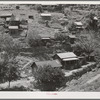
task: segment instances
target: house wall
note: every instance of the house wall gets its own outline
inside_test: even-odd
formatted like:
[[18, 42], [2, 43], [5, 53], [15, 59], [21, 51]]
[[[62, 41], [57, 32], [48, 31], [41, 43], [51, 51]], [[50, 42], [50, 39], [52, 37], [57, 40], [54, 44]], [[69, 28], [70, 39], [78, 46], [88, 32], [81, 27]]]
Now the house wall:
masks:
[[10, 29], [9, 32], [11, 34], [17, 34], [18, 33], [18, 29]]

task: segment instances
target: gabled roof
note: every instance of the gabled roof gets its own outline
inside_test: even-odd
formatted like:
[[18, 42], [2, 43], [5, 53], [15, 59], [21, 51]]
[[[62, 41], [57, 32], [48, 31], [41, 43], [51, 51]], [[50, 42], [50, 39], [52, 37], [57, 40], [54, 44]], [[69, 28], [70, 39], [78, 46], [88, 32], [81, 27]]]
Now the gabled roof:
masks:
[[61, 67], [62, 66], [58, 60], [51, 60], [53, 61], [47, 60], [49, 61], [41, 61], [35, 62], [36, 66], [40, 67], [44, 67], [46, 65], [50, 65], [52, 67]]
[[62, 59], [72, 58], [76, 58], [77, 56], [72, 52], [67, 52], [63, 53], [58, 53], [57, 55]]

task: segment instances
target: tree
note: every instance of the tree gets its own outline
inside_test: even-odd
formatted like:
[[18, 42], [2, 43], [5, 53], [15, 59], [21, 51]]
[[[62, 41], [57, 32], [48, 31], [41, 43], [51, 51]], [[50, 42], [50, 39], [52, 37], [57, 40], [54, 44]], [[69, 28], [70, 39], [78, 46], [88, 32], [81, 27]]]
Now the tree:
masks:
[[42, 13], [43, 11], [42, 5], [41, 4], [37, 4], [36, 3], [35, 8], [39, 13]]
[[98, 27], [98, 19], [94, 19], [94, 17], [98, 16], [96, 14], [98, 13], [96, 12], [92, 10], [91, 10], [87, 16], [86, 15], [87, 18], [86, 19], [87, 27], [86, 28], [88, 29], [97, 31]]
[[[19, 45], [14, 42], [12, 37], [8, 34], [4, 33], [5, 34], [0, 34], [0, 47], [1, 51], [0, 56], [1, 61], [0, 62], [0, 75], [1, 77], [0, 78], [1, 82], [9, 81], [9, 82], [10, 83], [10, 80], [11, 81], [18, 78], [17, 75], [19, 72], [17, 69], [18, 67], [18, 63], [16, 61], [16, 59], [15, 59], [19, 52], [20, 47], [19, 46]], [[9, 86], [11, 85], [9, 84]]]
[[45, 65], [44, 67], [39, 67], [35, 73], [32, 74], [34, 75], [36, 82], [36, 86], [35, 84], [36, 88], [38, 88], [42, 91], [54, 91], [58, 89], [60, 87], [64, 85], [65, 85], [65, 78], [64, 74], [61, 69], [57, 68], [54, 68], [49, 65]]
[[94, 37], [95, 33], [92, 31], [82, 31], [84, 32], [81, 32], [85, 34], [83, 36], [79, 36], [77, 41], [76, 41], [74, 46], [73, 47], [74, 52], [78, 54], [79, 55], [81, 55], [83, 53], [87, 54], [88, 57], [91, 56], [89, 55], [95, 51], [95, 49], [99, 48], [99, 44], [96, 38]]
[[20, 78], [20, 73], [18, 64], [16, 60], [15, 59], [8, 62], [6, 67], [7, 67], [6, 77], [9, 83], [9, 86], [8, 86], [10, 89], [10, 83], [12, 80], [16, 80], [16, 79]]
[[27, 39], [26, 39], [28, 43], [31, 47], [36, 47], [41, 45], [41, 37], [37, 34], [39, 34], [39, 31], [35, 29], [33, 30], [30, 29], [28, 32]]

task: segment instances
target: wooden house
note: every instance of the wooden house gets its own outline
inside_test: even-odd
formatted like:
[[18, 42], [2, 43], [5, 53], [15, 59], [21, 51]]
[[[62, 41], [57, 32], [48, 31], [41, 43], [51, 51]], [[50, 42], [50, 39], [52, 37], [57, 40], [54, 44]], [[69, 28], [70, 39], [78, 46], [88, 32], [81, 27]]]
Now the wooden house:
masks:
[[31, 65], [32, 69], [33, 74], [39, 67], [50, 66], [54, 68], [61, 68], [62, 66], [58, 60], [49, 60], [47, 61], [39, 61], [35, 62]]
[[63, 68], [68, 70], [73, 69], [80, 67], [79, 64], [79, 60], [77, 56], [72, 52], [67, 52], [63, 53], [59, 53], [54, 55], [53, 58], [54, 59], [60, 60], [59, 61], [63, 66]]
[[18, 26], [9, 26], [8, 29], [9, 29], [9, 33], [12, 34], [17, 34], [19, 30]]
[[19, 28], [20, 23], [20, 19], [16, 17], [12, 20], [10, 17], [7, 17], [6, 19], [6, 23], [10, 25], [11, 26], [18, 26]]

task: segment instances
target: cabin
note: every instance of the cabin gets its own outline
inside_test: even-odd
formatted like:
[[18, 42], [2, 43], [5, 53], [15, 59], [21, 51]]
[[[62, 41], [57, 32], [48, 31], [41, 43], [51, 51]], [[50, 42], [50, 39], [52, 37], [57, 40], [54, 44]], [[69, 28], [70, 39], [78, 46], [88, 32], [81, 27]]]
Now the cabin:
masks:
[[68, 70], [70, 70], [75, 69], [80, 67], [79, 62], [79, 58], [72, 52], [66, 52], [64, 53], [58, 53], [53, 56], [53, 60], [54, 59], [60, 60], [59, 61], [62, 65], [63, 67], [61, 68]]
[[10, 17], [14, 14], [10, 13], [4, 13], [6, 14], [2, 14], [1, 13], [0, 18], [4, 18], [6, 20], [7, 17]]
[[31, 65], [32, 69], [33, 74], [39, 67], [50, 66], [54, 68], [61, 68], [62, 67], [61, 63], [57, 60], [50, 60], [46, 61], [37, 61], [35, 62]]
[[9, 26], [8, 29], [9, 29], [9, 33], [12, 34], [17, 34], [19, 30], [18, 26]]
[[75, 35], [70, 35], [68, 36], [71, 44], [74, 44], [75, 40], [77, 39]]
[[74, 24], [77, 30], [78, 29], [83, 29], [83, 25], [82, 22], [74, 22]]
[[43, 34], [39, 34], [39, 35], [41, 38], [42, 43], [45, 47], [47, 43], [51, 43], [51, 38], [54, 38], [49, 35]]
[[46, 21], [44, 20], [50, 21], [51, 19], [51, 14], [47, 13], [43, 13], [40, 15], [42, 19], [42, 20]]
[[20, 19], [16, 17], [15, 17], [12, 21], [10, 17], [7, 17], [6, 19], [6, 23], [10, 25], [11, 26], [18, 26], [19, 28], [20, 23]]

